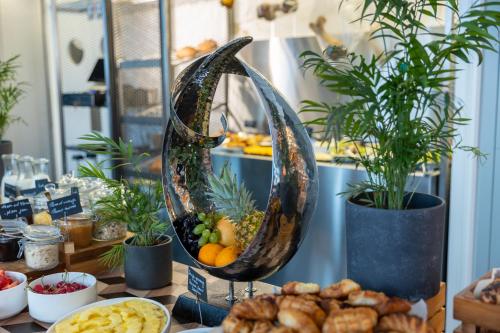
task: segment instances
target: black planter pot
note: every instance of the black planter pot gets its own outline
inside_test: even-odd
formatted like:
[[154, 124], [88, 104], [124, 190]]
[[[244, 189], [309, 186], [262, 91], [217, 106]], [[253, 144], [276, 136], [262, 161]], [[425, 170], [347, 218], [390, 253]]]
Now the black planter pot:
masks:
[[441, 198], [426, 194], [414, 193], [407, 210], [390, 210], [367, 207], [361, 204], [356, 198], [348, 200], [346, 213], [347, 259], [347, 269], [348, 277], [360, 283], [364, 289], [382, 291], [391, 296], [397, 296], [411, 300], [426, 299], [438, 293], [441, 279], [444, 234], [445, 224], [445, 203]]
[[[6, 154], [12, 154], [13, 149], [12, 147], [12, 143], [11, 141], [1, 140], [0, 143], [0, 156]], [[4, 173], [4, 167], [3, 162], [0, 158], [0, 179], [3, 177]]]
[[163, 243], [153, 246], [142, 247], [130, 245], [131, 238], [124, 241], [125, 249], [125, 261], [124, 265], [126, 285], [134, 289], [145, 290], [161, 288], [171, 283], [172, 279], [172, 237], [166, 236]]

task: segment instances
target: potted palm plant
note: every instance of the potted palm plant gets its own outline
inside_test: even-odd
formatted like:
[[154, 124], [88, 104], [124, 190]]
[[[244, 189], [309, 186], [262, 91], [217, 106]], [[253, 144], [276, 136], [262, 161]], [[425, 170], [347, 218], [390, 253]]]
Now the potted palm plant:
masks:
[[[0, 60], [0, 156], [4, 154], [12, 154], [12, 142], [4, 139], [4, 135], [10, 124], [21, 120], [22, 119], [11, 114], [15, 105], [19, 102], [25, 92], [22, 88], [23, 83], [17, 81], [17, 70], [18, 66], [16, 62], [19, 56], [15, 56], [4, 61]], [[4, 171], [3, 163], [0, 159], [0, 178], [3, 177]]]
[[[113, 139], [103, 136], [97, 131], [79, 138], [86, 142], [79, 146], [88, 152], [108, 158], [96, 163], [88, 162], [79, 166], [80, 175], [88, 177], [94, 177], [102, 180], [110, 190], [111, 194], [100, 199], [95, 204], [100, 216], [100, 223], [115, 223], [119, 221], [126, 224], [128, 229], [134, 235], [126, 240], [121, 244], [114, 246], [101, 257], [101, 261], [109, 267], [117, 267], [124, 263], [126, 284], [131, 288], [144, 290], [160, 288], [171, 283], [172, 275], [172, 239], [168, 232], [170, 228], [169, 221], [160, 217], [164, 206], [162, 183], [158, 180], [145, 179], [140, 168], [141, 163], [148, 158], [147, 154], [135, 155], [131, 141], [126, 143], [120, 139], [116, 143]], [[133, 169], [137, 177], [133, 181], [124, 178], [116, 179], [111, 178], [106, 175], [106, 170], [113, 170], [119, 167], [129, 167]]]
[[[305, 70], [312, 70], [323, 86], [344, 97], [335, 103], [312, 101], [304, 101], [302, 112], [320, 113], [310, 124], [320, 125], [322, 138], [329, 143], [344, 139], [357, 146], [357, 153], [351, 160], [366, 169], [367, 177], [365, 181], [350, 185], [346, 210], [346, 221], [348, 276], [360, 282], [364, 288], [384, 291], [389, 294], [413, 299], [430, 297], [438, 292], [441, 276], [445, 220], [445, 204], [442, 198], [415, 192], [409, 185], [409, 179], [419, 164], [438, 160], [443, 156], [450, 156], [454, 149], [462, 149], [481, 156], [478, 148], [461, 146], [456, 127], [467, 124], [468, 120], [461, 116], [461, 106], [454, 100], [449, 88], [459, 71], [457, 58], [469, 64], [475, 54], [481, 62], [483, 50], [495, 50], [497, 41], [489, 29], [498, 29], [500, 20], [499, 12], [487, 8], [494, 3], [475, 4], [467, 11], [461, 12], [455, 0], [381, 1], [363, 0], [359, 6], [359, 20], [372, 26], [371, 38], [380, 41], [384, 46], [382, 53], [367, 57], [350, 52], [334, 60], [329, 55], [342, 53], [331, 49], [322, 54], [307, 51], [302, 54]], [[438, 20], [438, 12], [443, 8], [450, 11], [455, 19], [448, 33], [439, 33], [432, 30], [424, 21]]]

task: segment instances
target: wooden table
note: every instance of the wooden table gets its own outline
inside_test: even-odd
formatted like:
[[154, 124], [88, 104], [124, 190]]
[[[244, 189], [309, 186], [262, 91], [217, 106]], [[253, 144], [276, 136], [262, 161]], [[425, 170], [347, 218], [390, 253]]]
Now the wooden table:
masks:
[[[173, 267], [173, 280], [171, 285], [157, 290], [135, 290], [127, 287], [121, 272], [116, 272], [98, 277], [98, 300], [122, 297], [144, 297], [163, 303], [171, 312], [178, 296], [187, 292], [187, 266], [180, 263], [174, 262]], [[51, 324], [36, 321], [30, 317], [26, 308], [22, 313], [14, 317], [0, 321], [0, 333], [38, 333], [45, 332]], [[211, 291], [225, 292], [228, 287], [228, 283], [198, 270], [203, 275], [207, 278], [208, 290]], [[185, 322], [172, 317], [172, 323], [171, 332], [174, 333], [189, 329], [201, 327], [198, 323]], [[258, 289], [257, 293], [272, 292], [273, 286], [263, 283], [257, 282], [253, 285]], [[243, 297], [242, 292], [247, 285], [244, 283], [235, 283], [235, 292], [238, 297]]]

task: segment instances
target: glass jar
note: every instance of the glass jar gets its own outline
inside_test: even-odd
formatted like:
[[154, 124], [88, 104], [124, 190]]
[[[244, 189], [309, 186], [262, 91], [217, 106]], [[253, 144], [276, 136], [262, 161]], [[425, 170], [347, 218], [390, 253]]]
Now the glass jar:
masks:
[[57, 225], [60, 229], [66, 241], [70, 241], [74, 243], [75, 248], [84, 248], [90, 246], [92, 243], [92, 237], [93, 221], [88, 214], [81, 213], [73, 215], [67, 217], [66, 220], [61, 220], [57, 221]]
[[93, 238], [98, 241], [108, 241], [122, 239], [126, 237], [127, 233], [127, 224], [123, 222], [116, 221], [104, 222], [97, 219], [94, 223]]
[[26, 265], [30, 268], [36, 270], [49, 270], [59, 265], [59, 244], [62, 240], [60, 232], [58, 228], [52, 226], [40, 225], [29, 225], [24, 229], [23, 233], [25, 237], [23, 241], [22, 246], [24, 253]]
[[5, 262], [18, 260], [22, 256], [18, 256], [20, 252], [20, 247], [19, 243], [23, 238], [22, 231], [26, 224], [24, 222], [17, 220], [2, 220], [0, 223], [0, 262]]
[[2, 159], [4, 167], [4, 175], [1, 182], [1, 190], [0, 188], [2, 204], [10, 201], [10, 198], [6, 196], [5, 192], [5, 188], [6, 184], [16, 187], [17, 186], [18, 170], [18, 161], [19, 155], [15, 154], [2, 154]]
[[46, 225], [50, 225], [52, 224], [52, 220], [51, 215], [50, 215], [48, 210], [47, 203], [48, 200], [46, 196], [42, 193], [40, 193], [33, 198], [33, 223], [36, 224]]
[[21, 193], [25, 190], [34, 189], [35, 187], [35, 182], [33, 168], [33, 158], [29, 156], [23, 156], [18, 159], [18, 164], [19, 172], [17, 180], [17, 185], [18, 189]]

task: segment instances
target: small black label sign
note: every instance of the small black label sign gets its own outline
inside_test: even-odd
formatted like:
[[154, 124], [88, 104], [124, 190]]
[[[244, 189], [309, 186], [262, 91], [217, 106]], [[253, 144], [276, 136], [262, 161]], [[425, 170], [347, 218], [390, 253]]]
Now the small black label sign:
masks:
[[49, 183], [49, 180], [47, 179], [39, 179], [35, 180], [35, 186], [37, 193], [40, 193], [45, 191], [45, 185]]
[[79, 188], [77, 187], [71, 187], [70, 192], [71, 190], [71, 194], [79, 194]]
[[50, 215], [51, 215], [52, 219], [59, 219], [64, 217], [65, 215], [68, 216], [76, 214], [82, 212], [82, 208], [80, 202], [79, 193], [74, 193], [74, 194], [49, 201], [47, 203]]
[[13, 198], [17, 197], [17, 190], [16, 186], [6, 183], [4, 185], [4, 193], [5, 197], [10, 198], [14, 197]]
[[205, 278], [190, 267], [188, 269], [188, 290], [202, 300], [206, 302], [207, 302], [207, 289], [206, 280]]
[[32, 208], [28, 199], [21, 199], [23, 200], [14, 201], [0, 205], [0, 217], [3, 219], [14, 219], [19, 217], [23, 217], [32, 215]]

